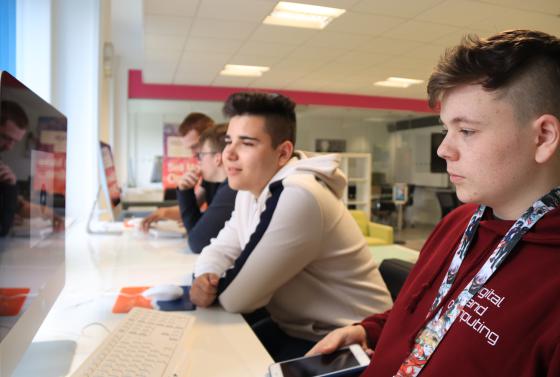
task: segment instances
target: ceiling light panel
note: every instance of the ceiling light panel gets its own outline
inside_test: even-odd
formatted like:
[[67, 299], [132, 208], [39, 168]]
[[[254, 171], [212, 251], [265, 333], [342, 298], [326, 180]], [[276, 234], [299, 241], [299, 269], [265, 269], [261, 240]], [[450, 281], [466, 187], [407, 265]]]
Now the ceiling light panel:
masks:
[[388, 79], [381, 81], [375, 82], [374, 85], [377, 86], [397, 88], [407, 88], [411, 86], [411, 85], [415, 85], [423, 83], [424, 81], [422, 80], [406, 78], [396, 77], [389, 77]]
[[261, 66], [236, 65], [227, 64], [224, 68], [220, 73], [221, 75], [228, 76], [233, 76], [256, 77], [260, 77], [263, 73], [268, 71], [270, 69], [269, 67]]
[[267, 16], [263, 22], [264, 24], [315, 29], [323, 29], [335, 18], [346, 12], [346, 10], [342, 9], [319, 6], [300, 3], [282, 2], [278, 3], [269, 16]]

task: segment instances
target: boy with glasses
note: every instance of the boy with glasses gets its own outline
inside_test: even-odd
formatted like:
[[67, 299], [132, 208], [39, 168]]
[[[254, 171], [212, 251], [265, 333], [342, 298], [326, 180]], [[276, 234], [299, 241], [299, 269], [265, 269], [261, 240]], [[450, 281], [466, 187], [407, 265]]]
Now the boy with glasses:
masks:
[[[178, 198], [181, 218], [188, 232], [188, 242], [191, 249], [194, 253], [200, 253], [203, 247], [209, 244], [211, 239], [217, 236], [218, 232], [223, 228], [225, 222], [230, 218], [234, 207], [236, 192], [228, 186], [226, 174], [222, 159], [222, 151], [225, 145], [226, 124], [219, 124], [203, 131], [199, 140], [199, 149], [196, 155], [199, 161], [199, 168], [185, 174], [178, 182]], [[208, 208], [205, 212], [201, 212], [198, 206], [194, 188], [202, 176]], [[210, 185], [204, 185], [207, 181]]]
[[[206, 130], [214, 125], [214, 121], [206, 115], [201, 113], [193, 112], [186, 116], [182, 123], [179, 125], [178, 132], [181, 136], [181, 140], [184, 147], [191, 155], [196, 156], [200, 148], [200, 135]], [[176, 206], [164, 207], [159, 208], [143, 219], [141, 226], [142, 230], [147, 233], [152, 223], [165, 219], [181, 221], [181, 216], [179, 206], [175, 205]], [[197, 190], [197, 206], [200, 207], [208, 204], [203, 190]], [[215, 191], [216, 185], [207, 184], [210, 190]]]

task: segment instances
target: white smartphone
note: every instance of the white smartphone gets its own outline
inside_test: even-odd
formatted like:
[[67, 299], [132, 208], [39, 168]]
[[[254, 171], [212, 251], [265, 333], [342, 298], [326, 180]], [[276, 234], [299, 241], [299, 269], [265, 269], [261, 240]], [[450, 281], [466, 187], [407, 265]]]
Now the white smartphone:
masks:
[[370, 358], [359, 345], [355, 344], [344, 348], [339, 349], [330, 354], [311, 356], [298, 358], [272, 364], [269, 368], [270, 377], [329, 377], [342, 376], [357, 373], [363, 370], [369, 365]]

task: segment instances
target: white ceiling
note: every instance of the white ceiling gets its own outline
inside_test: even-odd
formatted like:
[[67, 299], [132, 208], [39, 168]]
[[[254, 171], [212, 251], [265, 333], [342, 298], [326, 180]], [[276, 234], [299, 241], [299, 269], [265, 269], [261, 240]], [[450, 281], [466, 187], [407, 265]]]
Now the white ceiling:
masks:
[[[555, 35], [560, 35], [560, 0], [490, 0], [482, 1], [460, 0], [314, 0], [298, 1], [311, 4], [344, 8], [347, 12], [322, 30], [315, 30], [266, 25], [261, 22], [276, 5], [277, 0], [144, 0], [143, 17], [143, 77], [145, 82], [315, 91], [426, 99], [424, 84], [402, 89], [374, 87], [372, 83], [394, 76], [427, 80], [433, 67], [445, 49], [458, 43], [463, 35], [470, 33], [487, 36], [506, 29], [521, 28], [537, 29]], [[262, 65], [271, 67], [261, 78], [228, 77], [218, 75], [226, 64]]]

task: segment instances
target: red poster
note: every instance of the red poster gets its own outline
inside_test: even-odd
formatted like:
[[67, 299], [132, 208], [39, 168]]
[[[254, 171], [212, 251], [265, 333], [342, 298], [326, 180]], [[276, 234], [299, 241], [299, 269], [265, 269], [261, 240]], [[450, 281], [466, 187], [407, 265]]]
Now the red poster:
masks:
[[118, 182], [113, 158], [110, 146], [108, 144], [101, 142], [101, 153], [102, 163], [104, 171], [110, 198], [113, 207], [117, 206], [120, 202], [120, 190]]
[[180, 177], [189, 170], [194, 169], [198, 166], [198, 161], [195, 156], [189, 155], [190, 151], [187, 150], [183, 145], [181, 136], [178, 134], [177, 125], [169, 124], [164, 124], [164, 135], [163, 139], [164, 143], [164, 151], [162, 171], [162, 181], [164, 190], [170, 189], [174, 189], [177, 187], [177, 183]]
[[[53, 117], [40, 117], [38, 121], [39, 142], [37, 150], [51, 153], [54, 160], [54, 171], [49, 174], [53, 174], [53, 180], [52, 191], [47, 191], [50, 193], [65, 195], [66, 183], [65, 179], [66, 175], [66, 137], [67, 139], [66, 125], [61, 118]], [[43, 189], [40, 179], [35, 179], [33, 189], [38, 192]], [[35, 174], [41, 174], [42, 168], [37, 165]]]

